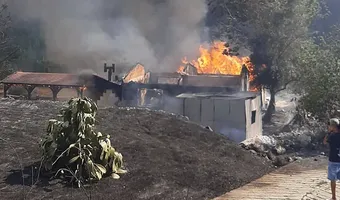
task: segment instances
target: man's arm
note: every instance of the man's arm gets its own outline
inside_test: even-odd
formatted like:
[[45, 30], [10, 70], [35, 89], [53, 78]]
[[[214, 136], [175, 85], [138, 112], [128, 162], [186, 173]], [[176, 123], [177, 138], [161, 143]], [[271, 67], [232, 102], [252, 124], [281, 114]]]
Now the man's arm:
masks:
[[323, 144], [325, 144], [325, 146], [328, 142], [329, 133], [327, 133], [324, 138], [323, 140]]

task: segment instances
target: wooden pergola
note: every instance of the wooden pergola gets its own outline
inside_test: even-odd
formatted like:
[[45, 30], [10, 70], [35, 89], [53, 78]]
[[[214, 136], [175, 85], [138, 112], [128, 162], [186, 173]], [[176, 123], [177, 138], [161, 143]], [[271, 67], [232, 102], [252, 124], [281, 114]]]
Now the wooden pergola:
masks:
[[7, 97], [7, 91], [13, 86], [21, 86], [27, 90], [28, 95], [27, 99], [31, 99], [32, 95], [32, 91], [37, 87], [43, 87], [50, 88], [53, 96], [53, 100], [56, 100], [59, 92], [64, 88], [72, 88], [77, 91], [79, 96], [83, 96], [83, 93], [86, 88], [86, 84], [78, 75], [63, 73], [45, 73], [23, 72], [17, 72], [10, 75], [0, 82], [4, 85], [4, 97]]

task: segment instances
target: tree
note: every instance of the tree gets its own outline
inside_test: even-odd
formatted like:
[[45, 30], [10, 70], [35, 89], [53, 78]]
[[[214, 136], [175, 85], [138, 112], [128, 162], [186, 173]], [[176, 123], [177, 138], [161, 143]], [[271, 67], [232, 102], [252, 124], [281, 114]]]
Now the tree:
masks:
[[0, 79], [4, 78], [6, 76], [14, 71], [15, 66], [13, 65], [13, 61], [17, 58], [18, 58], [20, 52], [20, 48], [12, 42], [14, 38], [10, 34], [12, 26], [11, 28], [12, 21], [6, 4], [2, 4], [0, 10]]
[[340, 107], [339, 101], [340, 97], [340, 71], [340, 27], [333, 27], [331, 32], [322, 37], [318, 37], [306, 43], [302, 46], [302, 50], [299, 56], [303, 59], [296, 60], [295, 63], [300, 66], [297, 71], [299, 82], [299, 87], [297, 91], [302, 95], [301, 101], [303, 108], [314, 116], [321, 120], [336, 116]]
[[207, 0], [208, 10], [206, 21], [206, 25], [210, 28], [210, 35], [212, 40], [216, 39], [219, 40], [232, 40], [233, 44], [245, 44], [247, 40], [247, 23], [249, 22], [248, 13], [248, 7], [246, 6], [249, 1], [245, 0]]
[[44, 67], [45, 49], [46, 49], [41, 29], [40, 21], [31, 19], [23, 21], [18, 18], [13, 17], [13, 21], [11, 31], [10, 30], [11, 37], [15, 38], [14, 45], [20, 47], [20, 56], [15, 62], [16, 65], [19, 66], [20, 70], [29, 71], [44, 72]]
[[19, 18], [13, 17], [13, 22], [11, 23], [11, 27], [7, 34], [11, 37], [11, 45], [20, 48], [20, 55], [15, 60], [11, 60], [11, 66], [18, 66], [18, 70], [38, 72], [66, 72], [66, 67], [56, 63], [46, 60], [46, 47], [43, 32], [41, 26], [41, 21], [33, 19], [23, 20]]
[[264, 117], [264, 122], [269, 122], [275, 110], [275, 95], [286, 88], [288, 84], [297, 80], [296, 73], [296, 68], [299, 66], [294, 65], [293, 60], [298, 59], [301, 45], [309, 39], [310, 32], [309, 28], [319, 11], [320, 6], [318, 0], [276, 0], [272, 1], [266, 0], [261, 0], [247, 4], [251, 9], [249, 14], [252, 34], [250, 34], [249, 45], [252, 51], [251, 60], [255, 67], [255, 77], [254, 84], [263, 86], [269, 90], [271, 97], [267, 111]]
[[95, 117], [98, 109], [96, 104], [90, 99], [85, 97], [84, 99], [76, 98], [71, 99], [68, 103], [68, 107], [61, 110], [61, 120], [49, 120], [49, 124], [47, 129], [47, 133], [42, 141], [41, 146], [43, 154], [42, 159], [42, 163], [46, 172], [51, 172], [57, 175], [66, 173], [72, 177], [71, 181], [77, 182], [80, 188], [82, 184], [92, 180], [97, 181], [101, 180], [104, 175], [110, 175], [117, 180], [120, 176], [117, 174], [122, 174], [127, 172], [123, 168], [123, 156], [115, 150], [111, 145], [110, 139], [110, 135], [106, 135], [99, 132], [95, 131], [94, 127], [95, 123]]
[[270, 90], [271, 96], [268, 109], [263, 120], [266, 122], [270, 121], [271, 117], [275, 110], [275, 95], [280, 91], [284, 90], [288, 84], [297, 79], [295, 72], [297, 66], [293, 65], [292, 61], [299, 53], [300, 49], [300, 45], [309, 39], [310, 29], [311, 24], [318, 14], [322, 5], [320, 0], [260, 0], [256, 1], [238, 0], [208, 0], [208, 14], [207, 23], [211, 28], [211, 35], [212, 39], [222, 39], [230, 40], [234, 44], [247, 46], [253, 52], [250, 59], [255, 66], [254, 72], [256, 77], [253, 83], [256, 86], [263, 86]]

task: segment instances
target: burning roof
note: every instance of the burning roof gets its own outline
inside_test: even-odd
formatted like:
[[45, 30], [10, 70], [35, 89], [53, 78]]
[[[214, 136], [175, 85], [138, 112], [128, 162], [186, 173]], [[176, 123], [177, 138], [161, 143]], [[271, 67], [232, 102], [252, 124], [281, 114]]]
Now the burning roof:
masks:
[[[204, 87], [219, 87], [246, 88], [241, 85], [249, 84], [249, 82], [253, 80], [253, 67], [249, 57], [241, 57], [235, 54], [231, 48], [224, 42], [220, 41], [214, 41], [209, 48], [200, 47], [200, 56], [195, 60], [188, 62], [185, 57], [182, 61], [184, 66], [180, 66], [176, 73], [157, 73], [151, 72], [147, 73], [143, 65], [137, 64], [123, 79], [124, 83], [133, 82], [140, 83], [163, 84], [169, 84], [193, 86]], [[248, 76], [242, 76], [244, 72]]]
[[199, 50], [201, 55], [196, 59], [189, 62], [185, 56], [182, 60], [183, 65], [179, 67], [178, 72], [181, 73], [185, 72], [187, 69], [189, 64], [193, 66], [197, 69], [197, 74], [213, 74], [236, 75], [240, 75], [242, 71], [243, 66], [246, 66], [251, 75], [250, 76], [250, 80], [253, 80], [253, 76], [251, 73], [253, 70], [253, 66], [251, 62], [249, 57], [240, 57], [233, 54], [231, 49], [225, 42], [219, 41], [215, 41], [207, 48], [203, 47], [205, 46], [200, 46]]
[[225, 86], [232, 87], [239, 87], [241, 83], [241, 79], [243, 79], [239, 76], [223, 75], [196, 75], [192, 76], [183, 76], [183, 82], [182, 80], [183, 85], [198, 86], [204, 87], [202, 86], [210, 87], [221, 87]]
[[123, 79], [124, 84], [125, 83], [134, 82], [145, 83], [147, 78], [147, 74], [143, 65], [138, 63], [135, 67], [133, 67]]

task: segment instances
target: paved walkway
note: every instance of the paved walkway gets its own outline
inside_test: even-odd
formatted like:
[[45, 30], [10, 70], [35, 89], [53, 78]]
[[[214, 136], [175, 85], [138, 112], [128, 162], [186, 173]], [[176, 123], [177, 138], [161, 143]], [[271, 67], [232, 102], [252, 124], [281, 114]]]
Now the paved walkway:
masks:
[[[213, 199], [216, 200], [326, 200], [331, 197], [329, 183], [326, 178], [327, 172], [327, 159], [324, 157], [318, 157], [316, 158], [312, 158], [306, 159], [292, 163], [280, 169], [242, 187], [234, 190], [220, 197]], [[338, 199], [340, 199], [340, 182], [338, 186], [339, 195]]]

